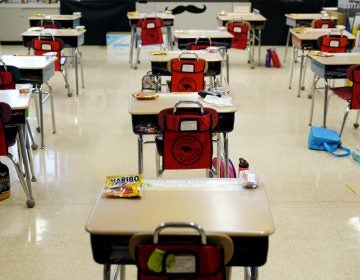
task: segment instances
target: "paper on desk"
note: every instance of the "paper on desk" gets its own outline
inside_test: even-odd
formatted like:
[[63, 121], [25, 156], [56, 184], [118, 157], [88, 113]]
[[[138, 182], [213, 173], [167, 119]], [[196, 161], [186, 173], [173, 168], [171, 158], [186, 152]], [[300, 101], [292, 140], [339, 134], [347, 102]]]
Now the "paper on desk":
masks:
[[211, 95], [207, 95], [204, 99], [203, 101], [210, 104], [221, 107], [232, 106], [233, 106], [232, 101], [232, 97], [226, 96], [228, 97], [219, 97]]

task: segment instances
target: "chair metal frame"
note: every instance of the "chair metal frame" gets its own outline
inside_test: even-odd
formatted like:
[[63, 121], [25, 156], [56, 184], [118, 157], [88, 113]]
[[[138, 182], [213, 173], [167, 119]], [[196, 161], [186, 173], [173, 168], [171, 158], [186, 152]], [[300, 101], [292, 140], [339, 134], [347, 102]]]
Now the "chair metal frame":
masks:
[[[23, 127], [19, 127], [16, 125], [10, 123], [12, 116], [12, 110], [8, 103], [0, 102], [0, 135], [1, 139], [0, 144], [0, 156], [5, 156], [10, 159], [14, 166], [19, 179], [27, 198], [26, 204], [30, 208], [34, 207], [35, 201], [32, 194], [31, 183], [24, 179], [25, 175], [23, 174], [22, 167], [17, 159], [7, 150], [17, 142], [16, 138], [20, 139], [19, 140], [19, 144], [20, 148], [18, 148], [19, 155], [19, 159], [24, 157], [28, 157], [31, 164], [31, 156], [29, 147], [25, 148], [26, 144], [23, 141], [27, 142], [27, 137]], [[12, 139], [7, 138], [10, 134]], [[24, 159], [24, 164], [26, 161]], [[24, 167], [27, 169], [27, 166]]]

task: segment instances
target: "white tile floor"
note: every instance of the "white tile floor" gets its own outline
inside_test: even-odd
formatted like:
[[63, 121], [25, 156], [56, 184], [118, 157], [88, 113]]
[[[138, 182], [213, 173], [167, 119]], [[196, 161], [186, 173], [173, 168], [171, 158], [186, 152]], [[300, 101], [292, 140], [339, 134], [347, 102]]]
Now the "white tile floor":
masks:
[[[84, 46], [85, 86], [77, 97], [68, 98], [64, 92], [62, 77], [59, 73], [50, 81], [55, 90], [57, 133], [53, 135], [51, 129], [50, 107], [45, 105], [46, 148], [33, 152], [37, 181], [32, 185], [36, 204], [32, 210], [25, 207], [25, 196], [12, 168], [12, 186], [10, 199], [0, 202], [0, 279], [102, 279], [102, 267], [93, 261], [88, 233], [84, 229], [87, 218], [104, 181], [105, 175], [136, 172], [136, 137], [132, 134], [130, 117], [127, 111], [129, 95], [140, 88], [140, 79], [150, 67], [143, 52], [142, 62], [138, 70], [129, 69], [127, 50], [109, 50], [105, 47]], [[287, 89], [290, 70], [290, 53], [287, 62], [281, 69], [258, 67], [253, 70], [247, 65], [245, 52], [231, 51], [230, 88], [235, 102], [238, 106], [234, 130], [230, 135], [230, 157], [235, 163], [240, 156], [249, 160], [251, 169], [262, 174], [267, 190], [276, 226], [276, 232], [271, 238], [267, 265], [260, 268], [260, 280], [300, 280], [304, 279], [329, 280], [358, 280], [360, 273], [360, 165], [350, 158], [334, 158], [323, 152], [307, 150], [308, 122], [310, 102], [305, 91], [300, 98], [296, 97], [295, 82], [292, 90]], [[328, 127], [338, 130], [346, 104], [336, 98], [332, 98], [329, 106]], [[351, 112], [343, 136], [343, 144], [351, 148], [360, 148], [360, 132], [351, 126], [356, 114]], [[145, 177], [155, 177], [153, 146], [145, 146]], [[314, 123], [319, 125], [321, 121], [322, 97], [317, 97]], [[2, 53], [26, 53], [23, 47], [2, 45]], [[233, 279], [243, 279], [242, 269], [233, 269]], [[135, 267], [127, 267], [128, 279], [135, 279]], [[310, 69], [307, 73], [307, 89], [310, 88], [311, 74]], [[35, 127], [34, 109], [29, 122]], [[278, 52], [281, 58], [285, 49], [278, 47]], [[350, 184], [354, 192], [345, 186]], [[265, 55], [265, 47], [262, 52], [263, 59]]]

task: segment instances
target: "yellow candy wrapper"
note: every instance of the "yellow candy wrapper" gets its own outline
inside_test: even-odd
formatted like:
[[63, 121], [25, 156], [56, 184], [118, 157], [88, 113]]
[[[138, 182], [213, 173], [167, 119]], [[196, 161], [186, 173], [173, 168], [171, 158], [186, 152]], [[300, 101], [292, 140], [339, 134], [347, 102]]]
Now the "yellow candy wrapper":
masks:
[[106, 178], [104, 190], [105, 195], [110, 197], [131, 198], [142, 197], [142, 192], [141, 188], [143, 181], [143, 174], [132, 174], [130, 175], [123, 175], [107, 176]]

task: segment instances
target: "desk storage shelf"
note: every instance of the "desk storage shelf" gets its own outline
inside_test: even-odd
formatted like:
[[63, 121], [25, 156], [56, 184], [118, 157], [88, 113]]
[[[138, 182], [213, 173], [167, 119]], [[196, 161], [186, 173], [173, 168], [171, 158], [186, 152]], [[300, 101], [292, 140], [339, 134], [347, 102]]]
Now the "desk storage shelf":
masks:
[[59, 3], [55, 4], [37, 3], [18, 4], [6, 3], [0, 3], [0, 42], [21, 42], [22, 38], [20, 34], [26, 30], [30, 27], [29, 18], [35, 14], [60, 14], [60, 8]]

